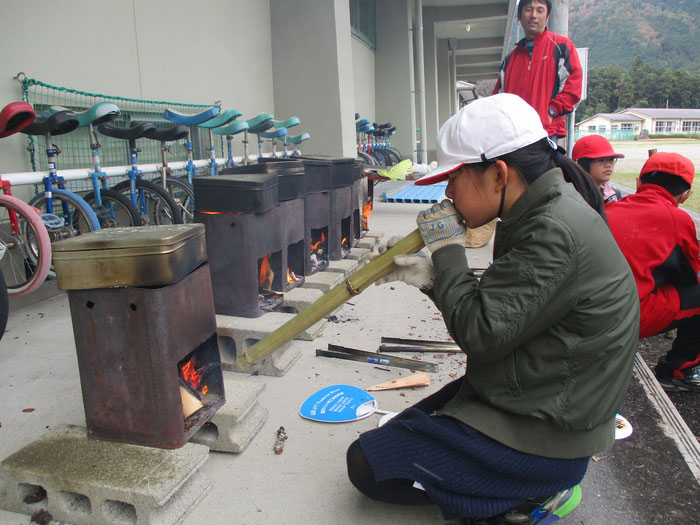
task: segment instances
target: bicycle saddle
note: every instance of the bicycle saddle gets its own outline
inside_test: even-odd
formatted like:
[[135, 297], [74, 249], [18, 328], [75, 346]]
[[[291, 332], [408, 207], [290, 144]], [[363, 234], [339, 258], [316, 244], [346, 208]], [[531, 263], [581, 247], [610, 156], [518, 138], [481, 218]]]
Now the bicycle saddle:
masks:
[[36, 116], [33, 107], [27, 102], [20, 101], [13, 102], [5, 106], [0, 113], [0, 138], [6, 137], [20, 131], [34, 122]]
[[242, 120], [240, 121], [235, 121], [227, 125], [212, 129], [213, 133], [219, 135], [234, 135], [243, 131], [248, 130], [249, 126], [247, 121]]
[[74, 130], [79, 126], [79, 122], [75, 112], [68, 110], [64, 110], [53, 114], [41, 121], [35, 121], [31, 124], [22, 130], [23, 133], [31, 135], [43, 135], [50, 134], [55, 136], [67, 133]]
[[161, 130], [156, 130], [152, 133], [146, 136], [146, 138], [162, 142], [172, 141], [182, 139], [188, 136], [189, 129], [186, 125], [175, 125], [167, 129]]
[[131, 127], [127, 128], [118, 127], [111, 124], [100, 124], [98, 127], [98, 131], [103, 134], [110, 137], [120, 139], [133, 140], [149, 136], [155, 132], [156, 128], [154, 122], [142, 122], [132, 121]]
[[356, 122], [356, 128], [360, 128], [369, 125], [370, 123], [368, 119], [361, 119]]
[[[89, 108], [81, 112], [73, 111], [79, 120], [79, 127], [83, 127], [92, 124], [98, 125], [112, 121], [116, 116], [120, 115], [120, 111], [116, 104], [109, 102], [102, 102], [96, 104]], [[51, 106], [49, 109], [49, 114], [53, 114], [69, 109], [62, 106]]]
[[356, 129], [357, 132], [364, 133], [368, 133], [374, 131], [374, 128], [370, 125], [368, 124]]
[[275, 129], [271, 131], [261, 132], [259, 136], [268, 139], [273, 139], [282, 137], [288, 134], [288, 130], [282, 127], [282, 128]]
[[228, 109], [217, 116], [198, 125], [201, 127], [209, 129], [219, 127], [224, 125], [228, 123], [242, 115], [242, 111], [235, 109]]
[[375, 123], [372, 124], [375, 129], [387, 129], [393, 126], [392, 125], [389, 121], [388, 123], [383, 124], [379, 124]]
[[300, 124], [299, 117], [294, 116], [284, 121], [278, 121], [272, 120], [274, 129], [285, 128], [289, 128]]
[[188, 125], [198, 125], [220, 114], [220, 109], [217, 107], [211, 107], [197, 114], [183, 114], [170, 109], [165, 109], [163, 116], [164, 118], [177, 124]]
[[310, 138], [310, 137], [309, 133], [305, 132], [293, 137], [288, 137], [287, 142], [294, 144], [299, 144], [304, 141]]
[[255, 134], [261, 133], [273, 127], [272, 121], [274, 117], [273, 115], [266, 113], [262, 113], [251, 119], [247, 120], [248, 124], [248, 132]]

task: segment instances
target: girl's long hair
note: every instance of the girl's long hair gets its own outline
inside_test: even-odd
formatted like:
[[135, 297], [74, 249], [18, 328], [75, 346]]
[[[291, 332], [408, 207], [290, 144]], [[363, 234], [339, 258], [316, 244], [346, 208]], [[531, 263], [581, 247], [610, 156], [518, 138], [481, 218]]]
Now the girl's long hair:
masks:
[[562, 150], [552, 148], [548, 139], [544, 138], [532, 144], [510, 153], [501, 156], [487, 163], [483, 163], [485, 168], [495, 160], [501, 160], [518, 172], [528, 185], [532, 183], [544, 173], [558, 166], [562, 170], [565, 180], [573, 185], [577, 191], [583, 198], [603, 219], [607, 223], [607, 219], [604, 208], [604, 204], [601, 193], [595, 186], [589, 175], [577, 164], [565, 155]]

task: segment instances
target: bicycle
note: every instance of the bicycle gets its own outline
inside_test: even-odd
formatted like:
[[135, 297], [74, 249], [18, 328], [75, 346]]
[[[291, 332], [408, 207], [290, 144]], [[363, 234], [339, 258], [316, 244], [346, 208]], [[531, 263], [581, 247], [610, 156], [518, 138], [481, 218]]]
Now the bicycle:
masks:
[[263, 143], [260, 137], [260, 133], [268, 130], [273, 127], [273, 115], [266, 113], [261, 113], [255, 117], [246, 121], [249, 127], [244, 132], [244, 165], [249, 165], [248, 138], [248, 132], [257, 135], [258, 151], [258, 158], [263, 157]]
[[297, 156], [301, 155], [301, 151], [299, 149], [299, 145], [306, 140], [310, 139], [310, 134], [306, 132], [301, 133], [301, 134], [291, 137], [286, 138], [285, 147], [287, 142], [288, 143], [294, 144], [294, 149], [290, 156]]
[[144, 137], [153, 140], [161, 141], [161, 151], [162, 159], [161, 178], [160, 183], [172, 197], [179, 208], [184, 223], [189, 223], [193, 222], [194, 216], [194, 191], [192, 185], [186, 180], [172, 176], [171, 170], [168, 166], [167, 154], [172, 152], [166, 143], [187, 137], [189, 130], [185, 125], [176, 125], [167, 129], [154, 132]]
[[136, 139], [147, 137], [155, 133], [155, 125], [151, 122], [138, 122], [134, 121], [129, 128], [122, 128], [109, 124], [98, 124], [98, 131], [109, 137], [128, 141], [131, 161], [131, 168], [127, 174], [129, 178], [115, 185], [110, 189], [129, 196], [132, 202], [137, 208], [141, 216], [142, 224], [150, 225], [171, 224], [181, 224], [183, 220], [180, 208], [168, 191], [163, 187], [143, 178], [143, 173], [138, 167], [138, 154], [141, 150], [136, 145]]
[[60, 152], [59, 148], [52, 143], [52, 136], [60, 135], [73, 131], [80, 125], [75, 113], [69, 110], [63, 110], [50, 115], [42, 121], [36, 120], [20, 132], [30, 135], [43, 135], [45, 140], [48, 169], [48, 176], [43, 178], [44, 192], [35, 196], [29, 201], [29, 205], [35, 207], [52, 216], [52, 220], [45, 222], [52, 243], [82, 234], [101, 229], [99, 221], [92, 207], [80, 196], [65, 189], [65, 180], [57, 174], [56, 159]]
[[[281, 135], [283, 138], [283, 153], [282, 158], [289, 158], [288, 147], [288, 132], [290, 128], [300, 124], [299, 117], [294, 116], [284, 121], [277, 121], [273, 120], [273, 126], [275, 130], [285, 129], [287, 131]], [[276, 158], [276, 142], [278, 137], [273, 135], [273, 132], [266, 132], [262, 135], [266, 138], [273, 139], [271, 140], [272, 146], [272, 156]]]
[[212, 129], [223, 126], [228, 124], [242, 115], [241, 111], [234, 109], [229, 109], [202, 123], [198, 124], [199, 127], [208, 130], [210, 144], [209, 148], [210, 168], [210, 175], [215, 176], [218, 174], [218, 166], [216, 162], [216, 154]]
[[220, 114], [220, 109], [215, 106], [207, 109], [199, 113], [191, 115], [180, 113], [170, 109], [165, 110], [163, 116], [165, 119], [177, 124], [188, 126], [188, 135], [184, 146], [187, 152], [187, 164], [186, 166], [187, 180], [191, 185], [195, 176], [195, 168], [193, 160], [193, 147], [190, 126], [198, 125]]
[[[51, 243], [47, 229], [37, 209], [12, 195], [10, 183], [0, 178], [0, 242], [0, 272], [7, 294], [19, 296], [32, 293], [42, 285], [49, 273], [51, 258]], [[0, 112], [0, 138], [7, 137], [22, 130], [35, 120], [35, 113], [31, 105], [25, 102], [14, 102], [5, 106]], [[0, 319], [4, 307], [0, 304]], [[0, 303], [4, 294], [0, 290]]]
[[225, 135], [227, 146], [228, 157], [224, 167], [228, 168], [233, 167], [235, 164], [232, 152], [232, 142], [233, 136], [248, 129], [248, 122], [244, 120], [235, 120], [226, 125], [212, 129], [213, 134], [220, 135]]
[[[143, 224], [139, 211], [129, 198], [120, 192], [109, 189], [107, 182], [107, 175], [102, 171], [100, 162], [99, 151], [101, 145], [94, 130], [94, 126], [112, 121], [120, 114], [119, 108], [111, 102], [102, 102], [96, 104], [84, 111], [75, 113], [79, 122], [79, 127], [87, 127], [94, 168], [91, 174], [92, 191], [82, 196], [93, 208], [98, 218], [101, 228], [124, 226], [139, 226]], [[68, 109], [61, 106], [52, 106], [48, 110], [53, 113]]]

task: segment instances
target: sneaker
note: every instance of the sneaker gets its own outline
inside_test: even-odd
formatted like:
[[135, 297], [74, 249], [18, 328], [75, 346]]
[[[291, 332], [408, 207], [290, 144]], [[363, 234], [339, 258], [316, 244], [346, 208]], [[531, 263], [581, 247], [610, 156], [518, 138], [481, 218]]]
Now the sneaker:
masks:
[[658, 382], [664, 390], [669, 392], [688, 391], [696, 391], [700, 392], [700, 365], [693, 366], [682, 371], [683, 375], [681, 379], [657, 377]]
[[544, 500], [530, 500], [512, 509], [501, 515], [499, 523], [504, 525], [508, 524], [547, 525], [555, 522], [569, 514], [579, 505], [582, 495], [580, 484], [569, 489], [559, 492]]

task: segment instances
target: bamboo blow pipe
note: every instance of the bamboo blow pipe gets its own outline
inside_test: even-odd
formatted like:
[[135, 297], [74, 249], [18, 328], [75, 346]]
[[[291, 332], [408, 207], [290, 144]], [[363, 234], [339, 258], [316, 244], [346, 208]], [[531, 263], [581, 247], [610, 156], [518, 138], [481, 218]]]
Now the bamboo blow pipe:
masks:
[[336, 309], [353, 296], [362, 292], [370, 285], [391, 271], [394, 266], [393, 256], [415, 253], [424, 247], [424, 243], [418, 228], [405, 237], [390, 249], [358, 270], [294, 317], [277, 329], [256, 343], [237, 358], [237, 364], [240, 369], [246, 371], [269, 355], [282, 345], [322, 318]]

